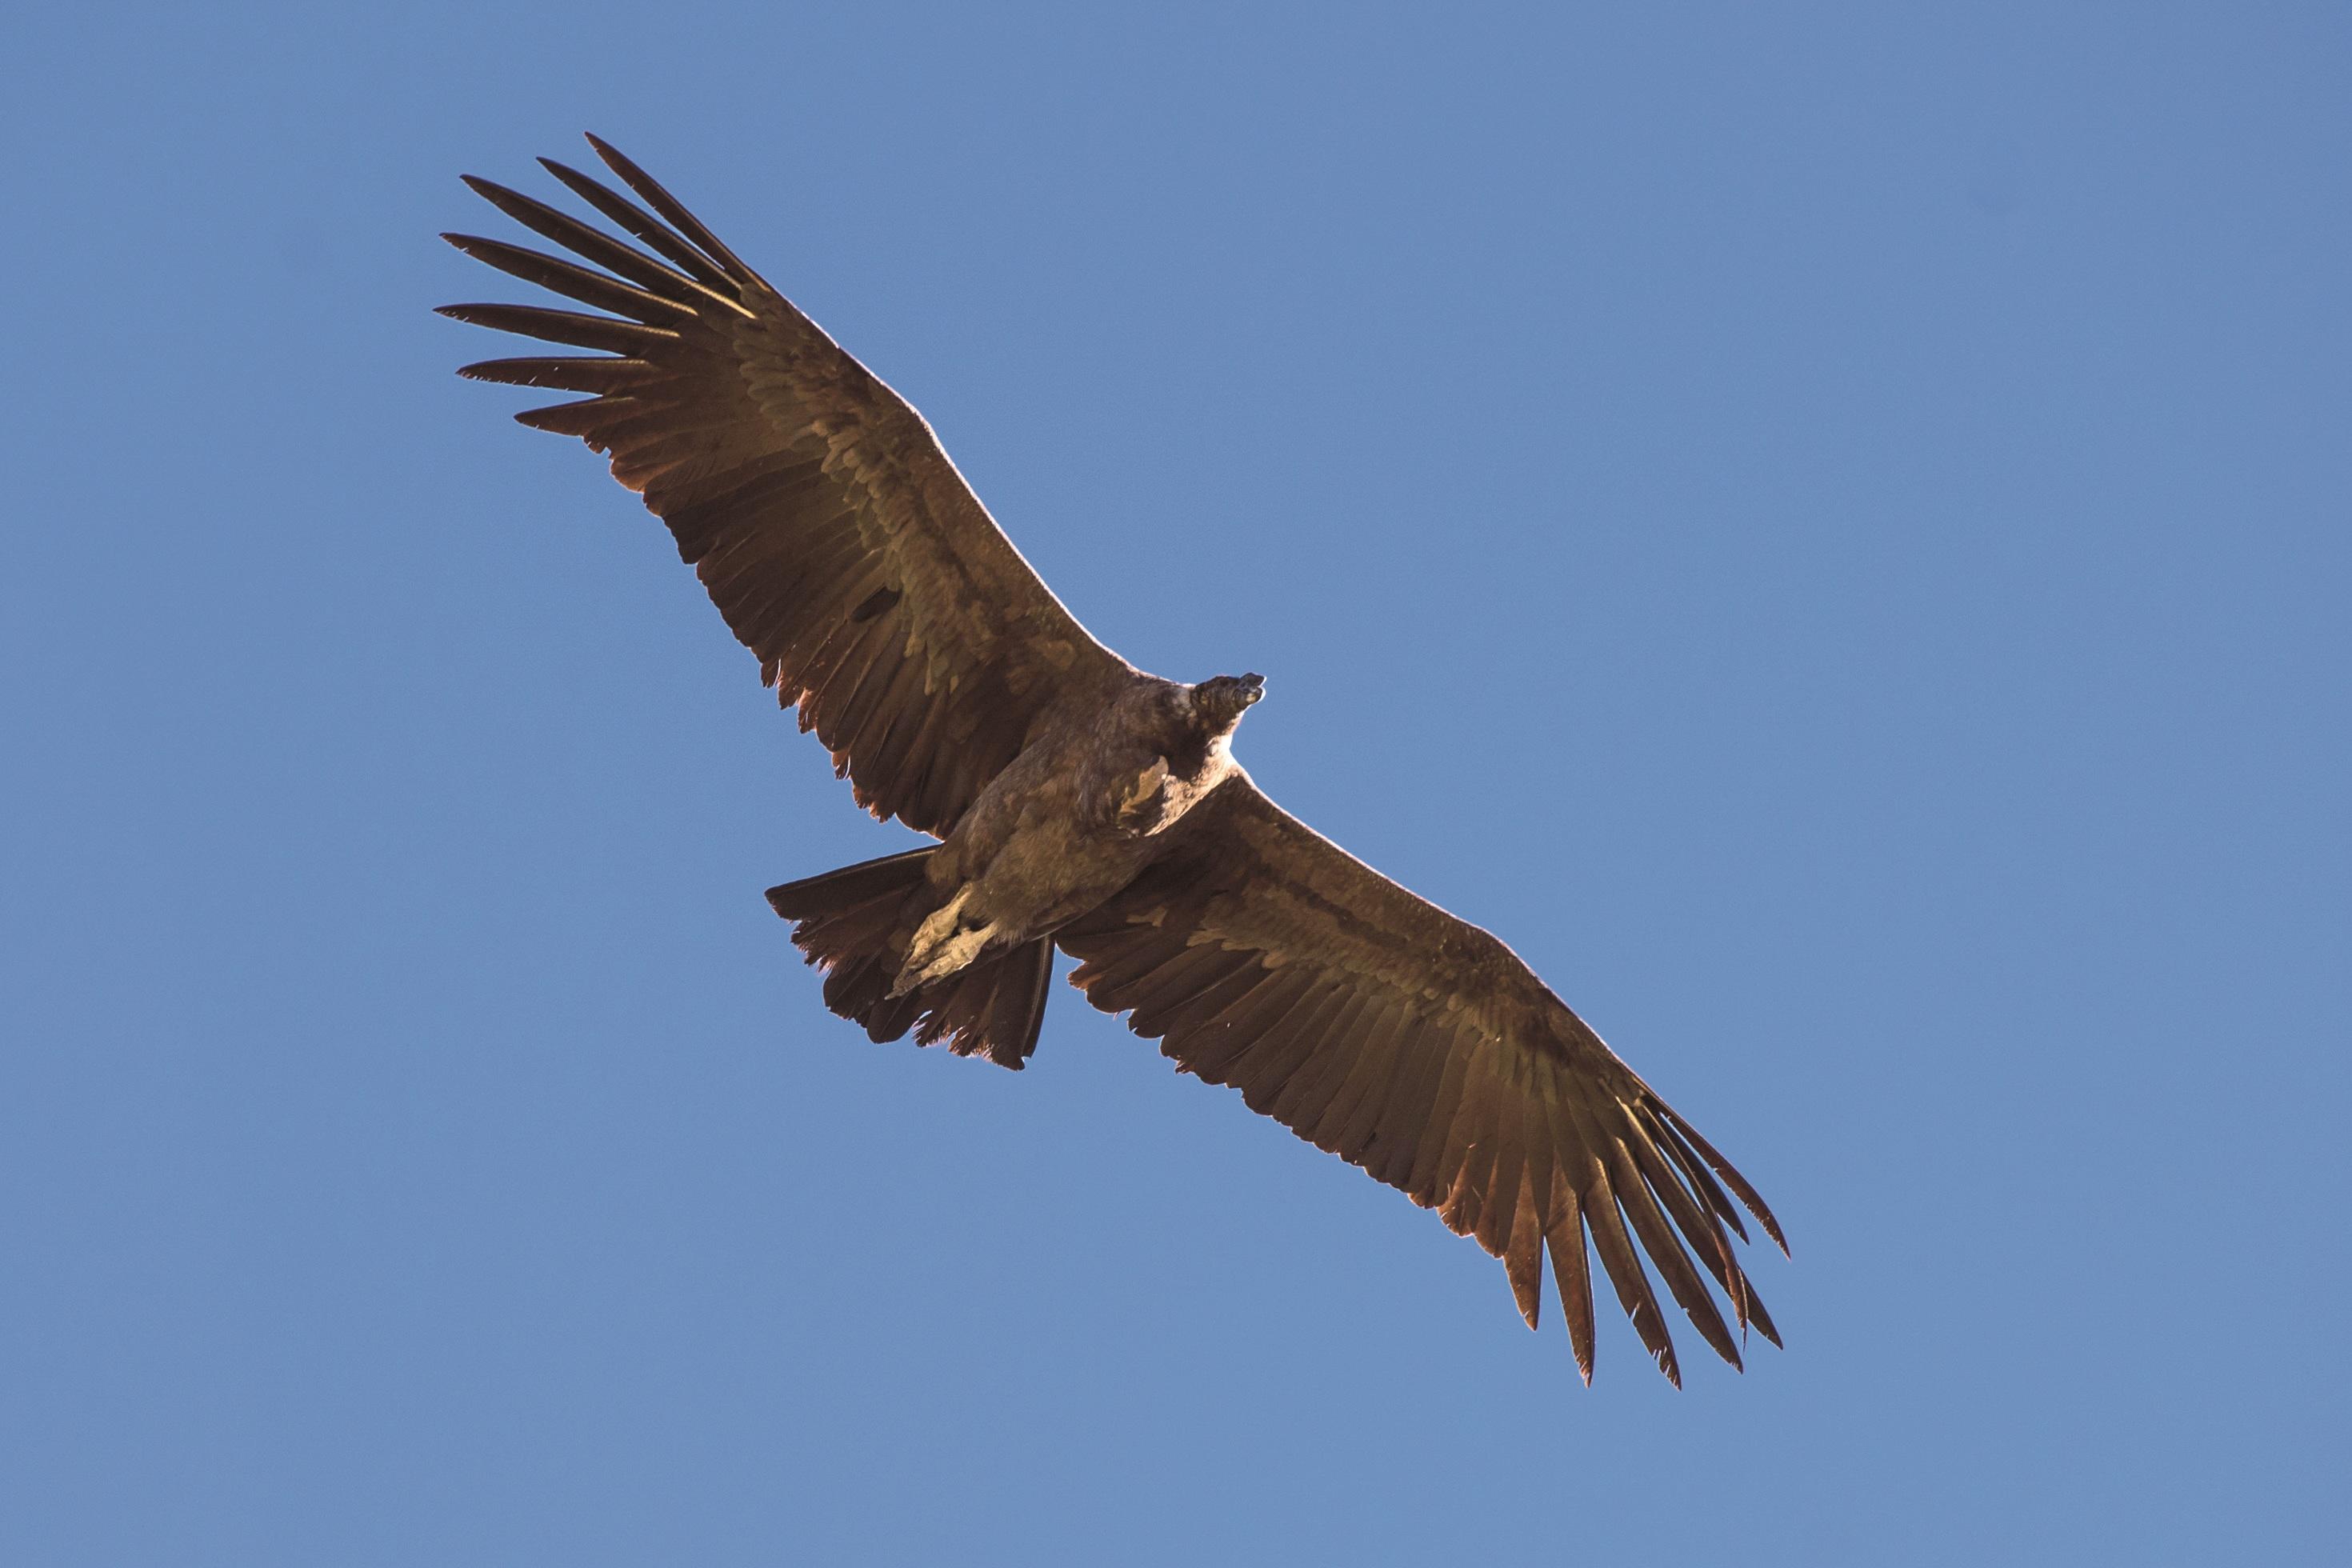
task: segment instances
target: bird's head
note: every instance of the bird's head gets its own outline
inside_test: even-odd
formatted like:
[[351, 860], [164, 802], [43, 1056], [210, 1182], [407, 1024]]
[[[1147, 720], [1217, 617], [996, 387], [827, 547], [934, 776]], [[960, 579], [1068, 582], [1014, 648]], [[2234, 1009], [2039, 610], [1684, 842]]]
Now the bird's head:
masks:
[[1264, 696], [1265, 681], [1262, 676], [1253, 673], [1237, 677], [1221, 676], [1196, 684], [1190, 689], [1194, 711], [1211, 737], [1228, 734], [1236, 727], [1243, 714]]

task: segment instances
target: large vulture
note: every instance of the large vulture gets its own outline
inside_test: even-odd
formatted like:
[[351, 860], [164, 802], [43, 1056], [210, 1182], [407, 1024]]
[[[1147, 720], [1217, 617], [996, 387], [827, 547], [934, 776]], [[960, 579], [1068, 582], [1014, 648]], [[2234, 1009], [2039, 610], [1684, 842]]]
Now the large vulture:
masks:
[[594, 137], [593, 150], [636, 199], [553, 161], [544, 167], [635, 245], [530, 197], [479, 178], [467, 183], [500, 211], [590, 265], [478, 237], [447, 236], [466, 254], [591, 310], [473, 303], [445, 308], [457, 320], [592, 352], [472, 363], [467, 377], [588, 395], [516, 416], [524, 425], [584, 439], [661, 520], [769, 685], [825, 745], [862, 805], [940, 842], [771, 890], [807, 958], [826, 969], [825, 1005], [882, 1042], [907, 1035], [1018, 1069], [1037, 1041], [1055, 946], [1081, 961], [1073, 982], [1191, 1074], [1240, 1089], [1246, 1105], [1399, 1189], [1502, 1260], [1521, 1312], [1536, 1324], [1547, 1252], [1579, 1366], [1590, 1380], [1594, 1331], [1587, 1238], [1650, 1354], [1679, 1384], [1667, 1323], [1640, 1252], [1707, 1343], [1737, 1367], [1746, 1329], [1779, 1340], [1726, 1235], [1748, 1236], [1732, 1194], [1779, 1243], [1781, 1230], [1753, 1187], [1497, 939], [1381, 876], [1278, 807], [1231, 756], [1231, 734], [1264, 687], [1255, 674], [1178, 684], [1140, 672], [1088, 635], [1000, 531], [917, 412], [832, 340], [634, 163]]

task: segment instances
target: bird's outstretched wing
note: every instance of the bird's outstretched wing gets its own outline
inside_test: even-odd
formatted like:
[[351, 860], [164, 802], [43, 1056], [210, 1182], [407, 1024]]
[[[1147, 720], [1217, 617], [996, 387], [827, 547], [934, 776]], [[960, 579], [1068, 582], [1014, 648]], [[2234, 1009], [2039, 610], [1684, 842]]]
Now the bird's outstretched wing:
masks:
[[[1785, 1250], [1779, 1226], [1752, 1187], [1496, 939], [1390, 881], [1287, 815], [1238, 773], [1172, 827], [1172, 851], [1108, 904], [1056, 934], [1058, 944], [1083, 962], [1072, 978], [1099, 1009], [1121, 1012], [1184, 1070], [1240, 1089], [1248, 1105], [1412, 1196], [1502, 1260], [1529, 1326], [1537, 1321], [1547, 1250], [1580, 1369], [1591, 1376], [1593, 1325], [1587, 1235], [1643, 1341], [1667, 1377], [1680, 1384], [1675, 1350], [1636, 1244], [1706, 1342], [1735, 1367], [1741, 1363], [1735, 1326], [1780, 1342], [1725, 1233], [1747, 1234], [1728, 1188]], [[1729, 1305], [1728, 1322], [1700, 1268]]]
[[1058, 701], [1086, 699], [1120, 679], [1128, 668], [1071, 616], [998, 529], [918, 413], [754, 272], [632, 162], [592, 136], [595, 151], [645, 206], [577, 171], [542, 159], [557, 178], [638, 244], [631, 245], [525, 195], [478, 178], [467, 183], [507, 215], [593, 266], [470, 235], [445, 236], [467, 255], [605, 313], [498, 304], [445, 306], [457, 320], [595, 352], [595, 355], [499, 359], [465, 367], [467, 377], [593, 395], [516, 416], [525, 425], [583, 438], [668, 526], [733, 632], [760, 659], [763, 678], [818, 735], [868, 809], [942, 837]]

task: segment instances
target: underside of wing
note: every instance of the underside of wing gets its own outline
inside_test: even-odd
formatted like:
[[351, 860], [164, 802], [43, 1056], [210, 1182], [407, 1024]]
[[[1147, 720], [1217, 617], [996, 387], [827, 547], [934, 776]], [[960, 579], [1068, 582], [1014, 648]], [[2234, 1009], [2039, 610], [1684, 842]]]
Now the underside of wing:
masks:
[[1179, 824], [1180, 845], [1119, 896], [1056, 936], [1082, 963], [1072, 978], [1099, 1009], [1122, 1013], [1184, 1070], [1240, 1089], [1247, 1105], [1396, 1187], [1502, 1260], [1523, 1315], [1536, 1324], [1547, 1253], [1580, 1371], [1591, 1376], [1594, 1327], [1589, 1257], [1595, 1254], [1643, 1342], [1670, 1380], [1680, 1381], [1674, 1344], [1642, 1256], [1644, 1252], [1691, 1322], [1724, 1360], [1740, 1365], [1739, 1335], [1750, 1327], [1777, 1344], [1779, 1335], [1736, 1256], [1730, 1237], [1747, 1239], [1741, 1205], [1780, 1243], [1779, 1225], [1754, 1189], [1495, 938], [1392, 883], [1307, 828], [1238, 774]]
[[525, 425], [583, 438], [667, 525], [732, 631], [760, 659], [762, 677], [818, 735], [868, 809], [942, 837], [1058, 702], [1089, 700], [1127, 669], [1061, 605], [990, 518], [917, 413], [742, 262], [666, 191], [609, 146], [590, 141], [636, 201], [577, 171], [546, 160], [546, 168], [629, 240], [487, 180], [467, 182], [502, 212], [589, 265], [478, 236], [445, 236], [472, 258], [589, 307], [589, 311], [494, 303], [444, 307], [455, 319], [592, 353], [488, 361], [464, 367], [467, 377], [590, 395], [516, 416]]

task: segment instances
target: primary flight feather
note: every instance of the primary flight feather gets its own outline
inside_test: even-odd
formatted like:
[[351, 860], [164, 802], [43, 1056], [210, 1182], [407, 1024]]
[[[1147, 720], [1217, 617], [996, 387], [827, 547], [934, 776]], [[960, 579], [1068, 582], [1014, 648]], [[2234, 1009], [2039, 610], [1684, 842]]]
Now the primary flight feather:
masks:
[[591, 265], [471, 235], [445, 236], [466, 254], [596, 311], [497, 304], [445, 306], [455, 319], [592, 353], [471, 363], [467, 377], [589, 395], [516, 416], [525, 425], [583, 438], [663, 521], [767, 682], [827, 748], [861, 805], [940, 842], [769, 890], [796, 944], [826, 972], [824, 1003], [881, 1042], [907, 1035], [1019, 1068], [1038, 1040], [1055, 947], [1081, 961], [1073, 982], [1179, 1064], [1410, 1196], [1501, 1259], [1522, 1313], [1536, 1324], [1547, 1255], [1580, 1371], [1591, 1378], [1594, 1331], [1589, 1256], [1595, 1254], [1643, 1344], [1677, 1384], [1675, 1352], [1643, 1253], [1703, 1339], [1736, 1367], [1745, 1330], [1779, 1339], [1731, 1245], [1745, 1208], [1785, 1250], [1779, 1225], [1754, 1189], [1498, 940], [1381, 877], [1274, 805], [1231, 756], [1231, 736], [1265, 686], [1255, 673], [1186, 685], [1141, 673], [1091, 637], [1030, 568], [970, 489], [921, 416], [738, 258], [666, 190], [595, 137], [593, 150], [635, 200], [571, 167], [541, 160], [557, 179], [635, 244], [484, 179], [467, 184], [511, 218]]

